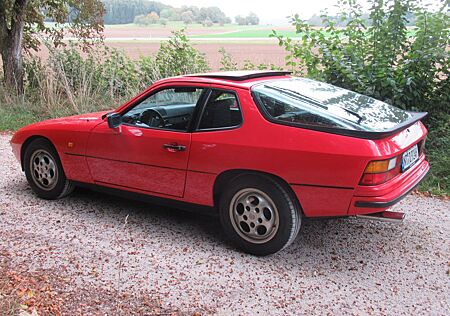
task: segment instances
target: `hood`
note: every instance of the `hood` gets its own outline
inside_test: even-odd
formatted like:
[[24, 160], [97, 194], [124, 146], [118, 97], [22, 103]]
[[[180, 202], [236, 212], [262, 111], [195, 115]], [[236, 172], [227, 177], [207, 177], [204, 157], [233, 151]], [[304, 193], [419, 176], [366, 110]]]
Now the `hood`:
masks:
[[110, 110], [108, 111], [102, 111], [84, 114], [77, 115], [66, 117], [48, 120], [49, 121], [54, 121], [52, 122], [59, 121], [68, 121], [72, 122], [81, 121], [87, 122], [92, 121], [102, 120], [103, 115], [107, 114], [107, 113], [111, 112]]

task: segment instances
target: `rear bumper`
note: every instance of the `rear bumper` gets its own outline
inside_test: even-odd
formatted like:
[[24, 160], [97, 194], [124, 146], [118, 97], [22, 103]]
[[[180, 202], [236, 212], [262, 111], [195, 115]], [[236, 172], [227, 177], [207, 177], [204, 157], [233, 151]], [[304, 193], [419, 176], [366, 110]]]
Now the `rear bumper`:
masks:
[[422, 155], [422, 158], [417, 165], [406, 173], [399, 179], [389, 184], [389, 187], [385, 187], [382, 195], [373, 195], [368, 192], [362, 196], [355, 195], [352, 200], [349, 208], [348, 215], [368, 214], [382, 211], [391, 207], [400, 201], [419, 185], [419, 184], [426, 176], [430, 168], [429, 164]]

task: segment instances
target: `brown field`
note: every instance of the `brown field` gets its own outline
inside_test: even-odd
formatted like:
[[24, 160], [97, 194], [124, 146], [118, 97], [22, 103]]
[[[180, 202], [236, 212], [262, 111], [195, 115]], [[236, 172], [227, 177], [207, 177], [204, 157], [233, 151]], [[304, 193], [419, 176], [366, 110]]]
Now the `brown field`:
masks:
[[[217, 71], [220, 67], [220, 63], [221, 55], [218, 50], [222, 47], [232, 56], [233, 60], [237, 62], [239, 66], [243, 65], [245, 60], [251, 60], [254, 64], [265, 63], [272, 63], [278, 66], [283, 66], [285, 53], [284, 50], [275, 43], [228, 43], [194, 43], [193, 46], [201, 52], [204, 53], [212, 69]], [[106, 45], [124, 50], [130, 57], [135, 58], [155, 53], [158, 49], [160, 45], [159, 43], [145, 43], [113, 42]]]
[[[261, 39], [247, 39], [242, 40], [229, 38], [224, 40], [199, 40], [191, 39], [192, 45], [201, 52], [205, 54], [207, 60], [212, 70], [219, 70], [221, 55], [218, 50], [223, 47], [232, 57], [233, 61], [237, 62], [239, 67], [243, 66], [246, 60], [248, 60], [257, 65], [261, 63], [282, 66], [286, 65], [284, 59], [286, 54], [283, 49], [277, 45], [277, 41], [265, 38]], [[106, 26], [104, 31], [105, 45], [122, 50], [129, 56], [134, 59], [156, 53], [160, 46], [160, 42], [156, 39], [152, 41], [151, 38], [166, 38], [171, 36], [171, 31], [178, 30], [183, 27], [176, 23], [175, 25], [144, 27], [124, 25], [125, 26]], [[185, 33], [189, 36], [209, 34], [221, 34], [231, 32], [240, 31], [239, 26], [215, 27], [193, 26], [186, 27]], [[37, 54], [45, 59], [48, 55], [47, 49], [44, 46]], [[254, 27], [254, 29], [268, 29], [271, 27]], [[281, 30], [285, 28], [276, 28]]]
[[[265, 63], [268, 64], [273, 64], [277, 66], [285, 66], [284, 58], [286, 54], [282, 48], [278, 46], [276, 42], [262, 43], [219, 43], [193, 43], [194, 47], [204, 54], [210, 66], [213, 71], [219, 70], [221, 55], [218, 50], [223, 47], [232, 57], [235, 62], [241, 67], [244, 65], [245, 60], [249, 60], [255, 64]], [[160, 48], [160, 43], [156, 42], [131, 42], [106, 42], [107, 46], [116, 48], [124, 51], [131, 58], [136, 59], [142, 56], [147, 56], [155, 53]], [[45, 59], [49, 55], [47, 50], [44, 46], [37, 54]]]

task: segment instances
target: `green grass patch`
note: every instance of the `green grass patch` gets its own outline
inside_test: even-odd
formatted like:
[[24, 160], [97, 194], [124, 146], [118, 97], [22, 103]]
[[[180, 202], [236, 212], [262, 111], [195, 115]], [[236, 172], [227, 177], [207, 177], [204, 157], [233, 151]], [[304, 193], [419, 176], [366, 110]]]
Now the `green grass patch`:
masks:
[[[268, 38], [271, 33], [272, 35], [272, 29], [250, 29], [246, 30], [240, 30], [231, 32], [211, 34], [200, 35], [196, 36], [192, 36], [193, 39], [198, 38], [231, 38], [229, 39], [236, 38]], [[293, 30], [277, 30], [277, 33], [284, 36], [295, 37], [300, 36]]]
[[429, 175], [422, 183], [419, 189], [435, 195], [450, 195], [450, 114], [446, 114], [439, 118], [431, 121], [432, 128], [430, 128], [426, 143], [426, 154], [431, 166], [431, 169]]
[[34, 123], [46, 117], [32, 111], [31, 109], [21, 105], [16, 106], [6, 105], [2, 105], [0, 108], [0, 131], [14, 131], [18, 129], [23, 126]]
[[[294, 30], [290, 30], [273, 28], [265, 28], [263, 29], [252, 29], [240, 30], [218, 33], [199, 35], [191, 36], [192, 39], [199, 38], [231, 38], [229, 39], [238, 38], [269, 38], [274, 29], [278, 35], [281, 35], [285, 37], [294, 38], [294, 39], [303, 36], [303, 33], [298, 33]], [[416, 31], [411, 29], [407, 31], [408, 36], [413, 36]], [[327, 31], [323, 30], [321, 31], [327, 38], [330, 34]]]

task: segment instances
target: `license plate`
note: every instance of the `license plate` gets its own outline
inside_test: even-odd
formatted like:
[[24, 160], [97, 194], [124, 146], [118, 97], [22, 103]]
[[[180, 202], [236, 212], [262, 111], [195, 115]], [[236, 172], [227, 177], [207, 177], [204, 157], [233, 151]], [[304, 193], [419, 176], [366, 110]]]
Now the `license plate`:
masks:
[[404, 153], [402, 157], [402, 171], [404, 171], [413, 165], [419, 158], [419, 154], [418, 147], [419, 146], [415, 145]]

